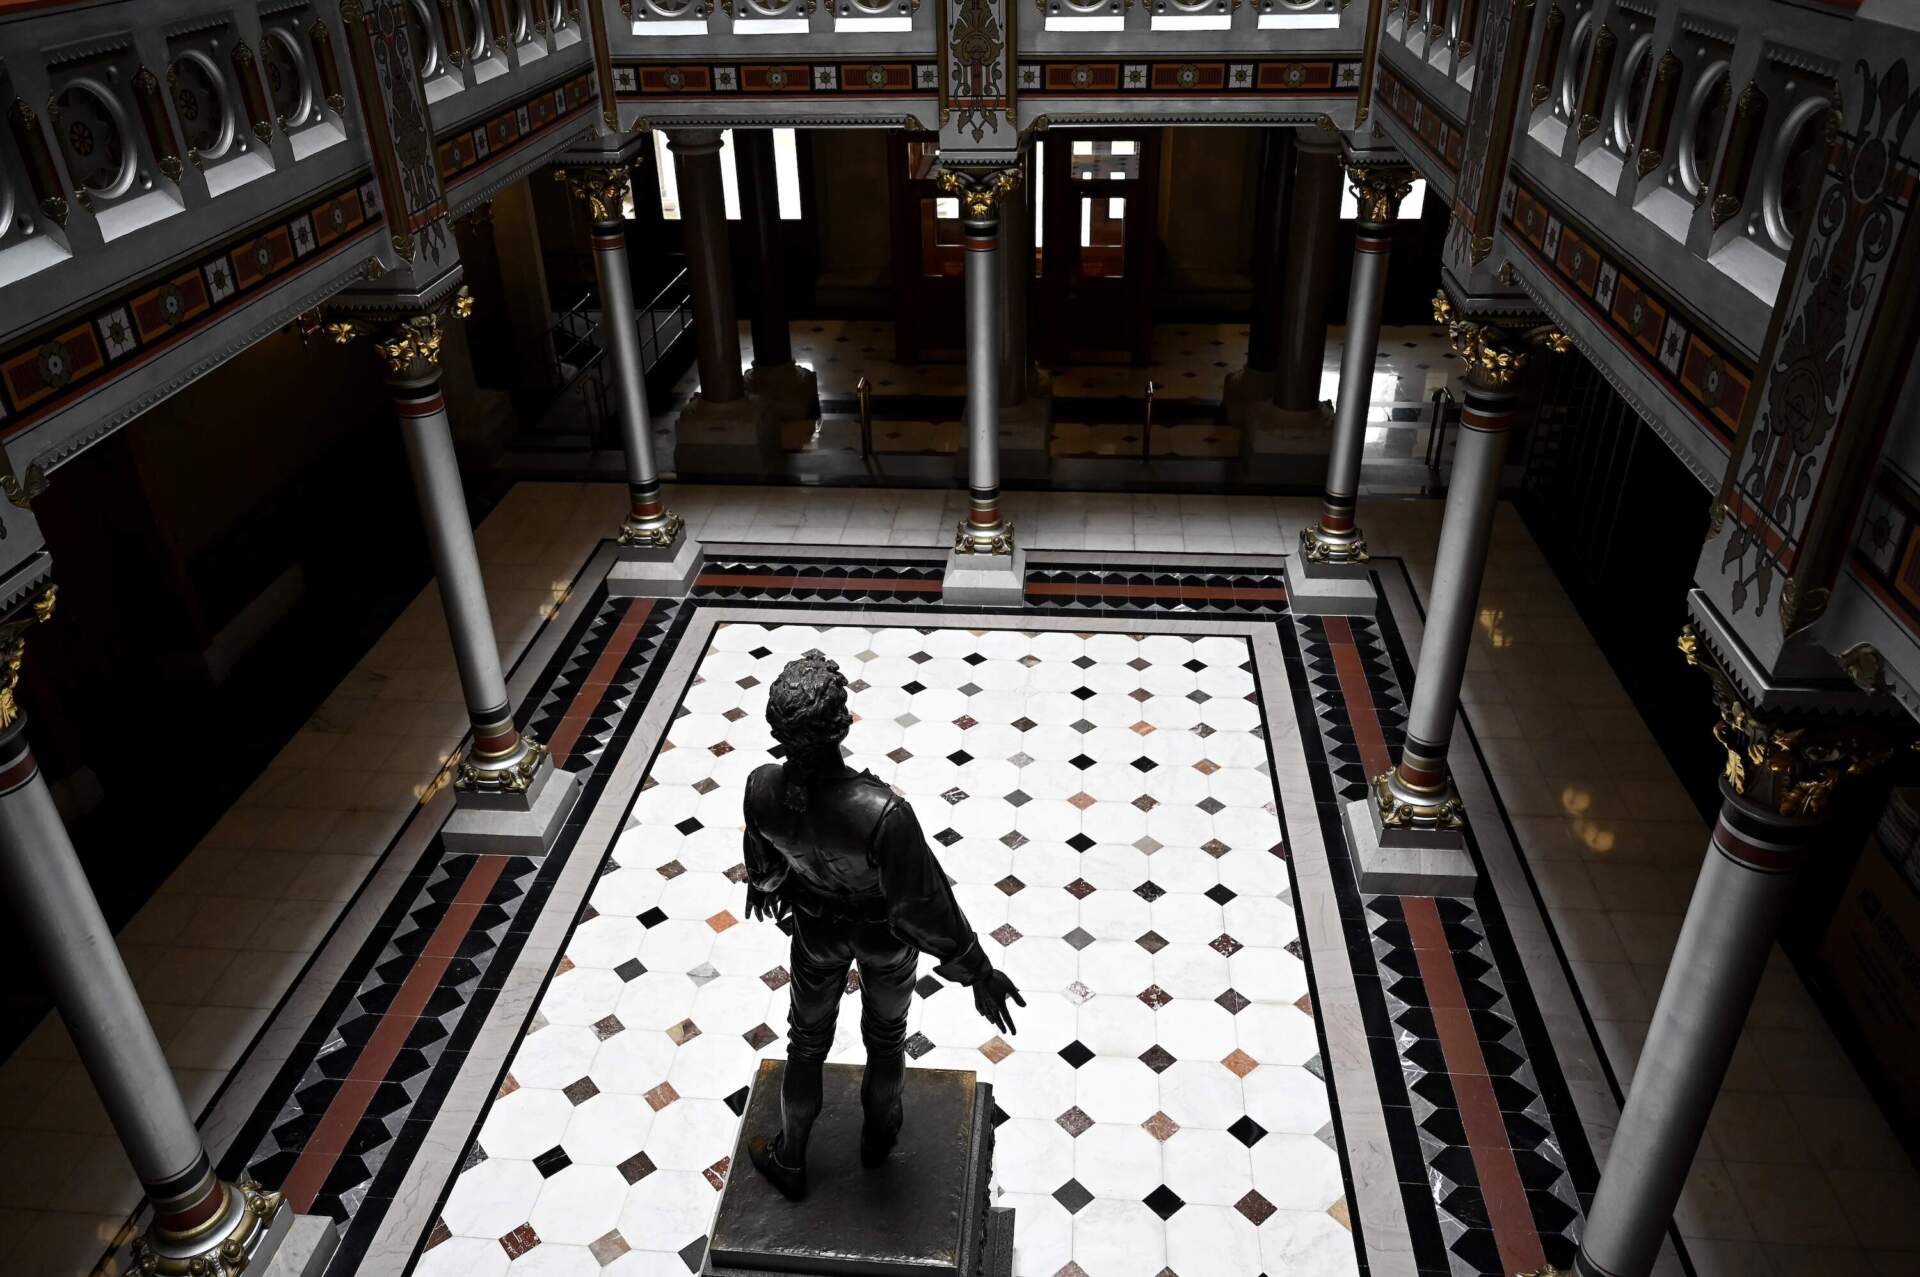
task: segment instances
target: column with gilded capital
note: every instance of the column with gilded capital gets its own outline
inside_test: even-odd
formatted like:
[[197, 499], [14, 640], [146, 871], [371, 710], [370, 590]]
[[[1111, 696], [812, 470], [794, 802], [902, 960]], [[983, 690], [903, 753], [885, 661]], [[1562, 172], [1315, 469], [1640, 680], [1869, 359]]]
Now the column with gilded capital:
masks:
[[821, 413], [815, 371], [794, 361], [790, 336], [782, 221], [779, 209], [777, 172], [773, 129], [738, 129], [732, 134], [739, 163], [743, 215], [752, 231], [757, 268], [750, 319], [753, 344], [752, 365], [746, 376], [747, 392], [777, 420], [817, 420]]
[[667, 507], [654, 455], [652, 426], [627, 252], [624, 205], [630, 191], [630, 162], [614, 157], [597, 157], [616, 161], [564, 166], [556, 173], [588, 213], [601, 303], [601, 317], [627, 468], [630, 507], [617, 537], [619, 553], [607, 579], [609, 594], [653, 597], [682, 595], [700, 567], [701, 550], [685, 533], [682, 518]]
[[1461, 422], [1429, 593], [1428, 610], [1411, 694], [1404, 746], [1397, 764], [1375, 779], [1371, 796], [1349, 805], [1346, 816], [1358, 859], [1362, 891], [1469, 894], [1477, 877], [1462, 834], [1462, 807], [1447, 766], [1448, 745], [1453, 733], [1508, 440], [1519, 419], [1519, 392], [1514, 380], [1529, 362], [1532, 346], [1566, 350], [1568, 339], [1548, 326], [1517, 332], [1459, 318], [1444, 293], [1434, 298], [1435, 319], [1449, 325], [1454, 348], [1468, 366]]
[[441, 385], [440, 365], [443, 325], [466, 316], [472, 306], [465, 286], [450, 287], [457, 274], [425, 296], [410, 295], [390, 309], [368, 297], [322, 326], [336, 343], [367, 336], [380, 362], [402, 431], [472, 733], [471, 746], [454, 769], [455, 811], [441, 833], [449, 849], [537, 855], [548, 849], [581, 787], [582, 777], [556, 771], [548, 748], [515, 725]]
[[1014, 168], [969, 169], [945, 168], [938, 177], [939, 187], [961, 201], [965, 256], [965, 324], [968, 391], [965, 407], [968, 509], [957, 528], [942, 590], [947, 602], [1017, 605], [1023, 600], [1024, 554], [1016, 545], [1014, 525], [1002, 513], [1000, 483], [1001, 341], [1003, 268], [998, 257], [1001, 203], [1016, 192], [1018, 173]]
[[1709, 677], [1720, 718], [1714, 730], [1727, 755], [1720, 784], [1723, 799], [1585, 1226], [1573, 1271], [1585, 1277], [1642, 1277], [1651, 1272], [1724, 1079], [1800, 870], [1829, 834], [1834, 796], [1845, 793], [1849, 779], [1877, 767], [1913, 726], [1889, 694], [1863, 694], [1843, 680], [1815, 686], [1769, 686], [1757, 681], [1759, 667], [1734, 655], [1737, 642], [1711, 621], [1698, 603], [1679, 643], [1683, 657]]
[[1411, 190], [1412, 171], [1402, 166], [1358, 162], [1348, 165], [1348, 176], [1359, 210], [1341, 372], [1321, 515], [1315, 525], [1302, 529], [1296, 571], [1290, 578], [1290, 604], [1299, 612], [1370, 612], [1377, 601], [1366, 569], [1367, 545], [1356, 519], [1357, 495], [1378, 345], [1393, 225], [1401, 202]]
[[1320, 393], [1328, 330], [1328, 300], [1332, 282], [1334, 236], [1338, 227], [1343, 148], [1339, 132], [1323, 129], [1297, 131], [1288, 236], [1289, 260], [1285, 275], [1281, 310], [1280, 345], [1274, 401], [1283, 425], [1319, 424], [1324, 418]]
[[[133, 1269], [164, 1277], [263, 1271], [294, 1225], [293, 1212], [279, 1193], [266, 1191], [248, 1180], [230, 1185], [215, 1174], [207, 1150], [184, 1100], [26, 738], [25, 719], [15, 697], [29, 631], [52, 613], [55, 588], [49, 584], [34, 602], [0, 625], [0, 888], [11, 908], [13, 924], [31, 952], [154, 1213], [146, 1231], [134, 1241]], [[331, 1224], [302, 1220], [302, 1234], [309, 1247], [318, 1239], [309, 1222], [331, 1242]]]

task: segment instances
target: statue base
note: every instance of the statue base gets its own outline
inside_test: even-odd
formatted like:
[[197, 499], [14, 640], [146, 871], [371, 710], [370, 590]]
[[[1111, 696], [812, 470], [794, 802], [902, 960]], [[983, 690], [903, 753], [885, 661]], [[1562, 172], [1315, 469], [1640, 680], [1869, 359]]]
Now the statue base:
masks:
[[1012, 1209], [988, 1207], [993, 1132], [991, 1088], [969, 1071], [907, 1068], [902, 1099], [906, 1120], [889, 1162], [873, 1170], [860, 1165], [858, 1142], [863, 1119], [859, 1092], [862, 1069], [848, 1065], [825, 1066], [824, 1104], [810, 1140], [808, 1196], [801, 1202], [788, 1201], [750, 1162], [748, 1140], [778, 1131], [785, 1062], [767, 1060], [756, 1073], [702, 1270], [705, 1277], [784, 1277], [803, 1274], [859, 1277], [1011, 1277]]

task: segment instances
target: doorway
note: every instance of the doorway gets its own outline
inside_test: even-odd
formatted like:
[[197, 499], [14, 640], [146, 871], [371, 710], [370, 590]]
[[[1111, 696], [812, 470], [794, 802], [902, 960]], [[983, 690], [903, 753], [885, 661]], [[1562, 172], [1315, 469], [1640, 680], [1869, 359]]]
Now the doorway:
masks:
[[1042, 362], [1056, 366], [1082, 361], [1103, 362], [1123, 355], [1136, 367], [1150, 364], [1152, 351], [1152, 308], [1159, 167], [1158, 130], [1083, 132], [1054, 129], [1035, 142], [1039, 186], [1035, 192], [1036, 241], [1041, 259], [1042, 284], [1035, 347]]

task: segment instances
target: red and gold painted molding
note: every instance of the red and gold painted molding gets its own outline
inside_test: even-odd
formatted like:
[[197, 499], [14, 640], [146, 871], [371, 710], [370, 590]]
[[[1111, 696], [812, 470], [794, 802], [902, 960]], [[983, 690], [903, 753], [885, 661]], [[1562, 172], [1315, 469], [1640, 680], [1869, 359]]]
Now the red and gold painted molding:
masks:
[[1457, 180], [1465, 149], [1465, 132], [1463, 127], [1386, 63], [1379, 64], [1379, 85], [1375, 98], [1382, 109], [1406, 129], [1427, 153], [1452, 179]]
[[1752, 366], [1640, 275], [1634, 266], [1604, 251], [1591, 231], [1577, 227], [1538, 192], [1516, 180], [1506, 225], [1521, 249], [1567, 297], [1607, 330], [1617, 346], [1686, 408], [1711, 437], [1730, 447], [1754, 379]]
[[590, 72], [582, 72], [486, 119], [442, 137], [437, 144], [437, 156], [443, 182], [449, 186], [500, 156], [503, 152], [551, 130], [589, 106], [594, 98]]

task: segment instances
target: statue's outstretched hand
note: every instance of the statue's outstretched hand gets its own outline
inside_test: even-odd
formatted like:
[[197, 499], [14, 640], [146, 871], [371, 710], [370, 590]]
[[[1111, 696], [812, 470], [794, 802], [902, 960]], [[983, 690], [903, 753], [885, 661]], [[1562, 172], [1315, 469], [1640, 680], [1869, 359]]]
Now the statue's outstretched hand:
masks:
[[1005, 973], [995, 969], [972, 985], [973, 994], [976, 1010], [1000, 1032], [1010, 1034], [1016, 1031], [1008, 1006], [1009, 1001], [1023, 1008], [1026, 1004], [1018, 989]]

